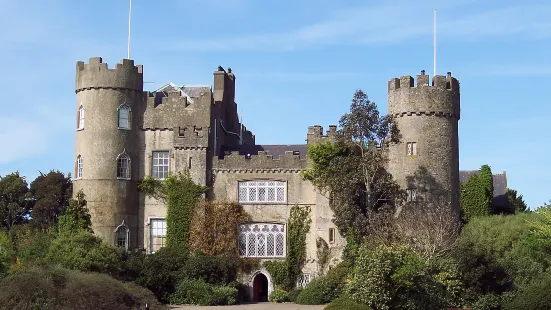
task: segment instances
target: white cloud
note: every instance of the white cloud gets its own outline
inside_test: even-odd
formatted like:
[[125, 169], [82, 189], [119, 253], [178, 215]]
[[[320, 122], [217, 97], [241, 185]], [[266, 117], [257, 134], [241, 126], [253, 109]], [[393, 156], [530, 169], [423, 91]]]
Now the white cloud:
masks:
[[[276, 33], [245, 34], [236, 36], [191, 40], [182, 40], [178, 38], [169, 38], [171, 43], [160, 45], [168, 49], [205, 51], [216, 50], [246, 51], [250, 50], [271, 51], [288, 51], [312, 46], [358, 44], [390, 44], [425, 36], [430, 36], [432, 32], [432, 8], [421, 6], [416, 2], [408, 4], [371, 6], [346, 9], [335, 12], [330, 19], [316, 23]], [[551, 4], [524, 5], [455, 16], [449, 13], [457, 9], [449, 6], [443, 8], [443, 17], [439, 18], [438, 31], [440, 40], [476, 41], [491, 38], [499, 38], [515, 35], [527, 39], [539, 39], [551, 37], [551, 22], [548, 18], [551, 13]]]

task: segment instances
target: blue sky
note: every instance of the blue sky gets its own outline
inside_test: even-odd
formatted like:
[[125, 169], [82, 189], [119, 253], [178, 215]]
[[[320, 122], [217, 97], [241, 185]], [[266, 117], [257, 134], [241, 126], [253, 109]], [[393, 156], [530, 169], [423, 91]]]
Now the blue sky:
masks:
[[[254, 132], [260, 144], [304, 143], [308, 125], [334, 125], [347, 110], [354, 91], [361, 87], [386, 114], [387, 82], [392, 77], [417, 74], [423, 69], [432, 75], [432, 38], [433, 8], [438, 9], [438, 75], [451, 71], [461, 82], [460, 169], [476, 169], [488, 163], [494, 172], [507, 171], [509, 187], [519, 191], [532, 209], [551, 199], [551, 100], [549, 96], [551, 71], [551, 2], [540, 0], [525, 1], [435, 1], [286, 0], [274, 1], [242, 0], [171, 0], [155, 1], [133, 0], [131, 58], [143, 66], [147, 90], [171, 81], [178, 84], [212, 84], [212, 73], [218, 66], [231, 67], [237, 78], [236, 100], [245, 124]], [[76, 61], [99, 55], [112, 66], [126, 56], [128, 0], [54, 0], [42, 1], [20, 0], [0, 0], [0, 57], [3, 63], [0, 75], [3, 96], [0, 118], [0, 176], [18, 170], [31, 181], [42, 171], [53, 169], [70, 172], [73, 166], [75, 105], [74, 78]]]

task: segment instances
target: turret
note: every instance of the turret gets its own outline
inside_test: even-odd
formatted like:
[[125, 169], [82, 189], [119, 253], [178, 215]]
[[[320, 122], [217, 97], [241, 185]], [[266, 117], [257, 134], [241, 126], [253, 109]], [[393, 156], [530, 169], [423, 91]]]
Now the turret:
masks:
[[[411, 76], [405, 76], [391, 79], [388, 84], [388, 113], [393, 117], [401, 135], [399, 143], [392, 143], [389, 147], [389, 170], [402, 188], [408, 191], [408, 200], [431, 200], [440, 203], [450, 204], [455, 211], [459, 212], [459, 163], [458, 122], [460, 118], [460, 97], [459, 82], [449, 73], [445, 76], [435, 76], [429, 85], [429, 76], [423, 71], [417, 77], [417, 84]], [[429, 198], [428, 192], [432, 193]]]
[[124, 59], [113, 69], [109, 69], [107, 64], [102, 62], [102, 57], [90, 58], [88, 65], [79, 60], [76, 66], [76, 116], [77, 114], [75, 153], [75, 171], [74, 194], [82, 189], [86, 197], [92, 218], [92, 227], [95, 233], [107, 241], [127, 248], [136, 246], [138, 234], [138, 196], [137, 192], [139, 111], [143, 100], [143, 73], [141, 65], [135, 66], [133, 60]]

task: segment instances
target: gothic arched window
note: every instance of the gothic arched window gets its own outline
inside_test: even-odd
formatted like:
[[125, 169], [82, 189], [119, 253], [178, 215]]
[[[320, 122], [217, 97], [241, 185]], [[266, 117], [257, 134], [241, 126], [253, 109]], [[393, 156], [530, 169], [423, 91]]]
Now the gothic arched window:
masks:
[[85, 111], [83, 106], [81, 104], [78, 110], [78, 116], [77, 125], [77, 129], [84, 129], [84, 115]]
[[130, 107], [126, 104], [122, 104], [118, 109], [118, 128], [121, 129], [131, 129], [131, 111]]
[[75, 167], [75, 175], [77, 179], [78, 179], [82, 178], [83, 172], [83, 163], [82, 156], [78, 154]]
[[122, 153], [117, 156], [117, 178], [128, 179], [130, 179], [131, 175], [130, 173], [131, 163], [130, 157], [127, 155], [125, 150], [124, 149]]
[[125, 249], [128, 249], [128, 244], [129, 230], [127, 226], [125, 224], [124, 219], [121, 224], [115, 230], [115, 245], [121, 247]]

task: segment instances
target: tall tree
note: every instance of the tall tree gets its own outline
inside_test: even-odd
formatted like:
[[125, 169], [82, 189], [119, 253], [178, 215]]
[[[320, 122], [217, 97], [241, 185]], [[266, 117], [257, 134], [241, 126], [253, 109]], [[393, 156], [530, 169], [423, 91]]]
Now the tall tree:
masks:
[[76, 195], [76, 199], [70, 199], [66, 214], [59, 216], [59, 232], [64, 234], [65, 232], [70, 234], [75, 233], [82, 231], [92, 232], [91, 216], [87, 207], [87, 203], [84, 192], [80, 189]]
[[9, 230], [15, 225], [23, 223], [27, 221], [32, 205], [31, 193], [30, 192], [25, 177], [19, 175], [19, 172], [15, 172], [0, 178], [0, 225]]
[[489, 165], [482, 165], [480, 169], [480, 185], [483, 187], [484, 191], [484, 195], [485, 199], [484, 202], [488, 209], [491, 210], [492, 208], [493, 195], [494, 191], [493, 180], [493, 174]]
[[368, 233], [370, 218], [374, 212], [386, 206], [401, 193], [399, 188], [385, 168], [388, 159], [386, 150], [389, 142], [397, 142], [399, 138], [397, 128], [393, 124], [391, 117], [380, 115], [376, 104], [368, 99], [368, 95], [361, 90], [357, 90], [353, 97], [349, 112], [342, 116], [339, 123], [340, 127], [334, 140], [330, 142], [321, 142], [308, 146], [308, 155], [312, 163], [311, 167], [302, 173], [303, 178], [310, 181], [325, 194], [330, 197], [331, 206], [335, 214], [334, 221], [341, 233], [346, 234], [353, 230], [354, 235], [361, 237]]
[[32, 194], [35, 201], [31, 214], [31, 222], [34, 226], [41, 227], [47, 227], [57, 223], [58, 217], [64, 213], [68, 208], [72, 193], [72, 183], [70, 175], [66, 176], [60, 171], [51, 170], [48, 174], [42, 174], [39, 176], [31, 183], [30, 188]]
[[509, 205], [509, 209], [514, 213], [525, 212], [529, 210], [529, 209], [525, 202], [523, 198], [523, 195], [518, 195], [517, 190], [507, 188], [507, 196]]

